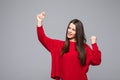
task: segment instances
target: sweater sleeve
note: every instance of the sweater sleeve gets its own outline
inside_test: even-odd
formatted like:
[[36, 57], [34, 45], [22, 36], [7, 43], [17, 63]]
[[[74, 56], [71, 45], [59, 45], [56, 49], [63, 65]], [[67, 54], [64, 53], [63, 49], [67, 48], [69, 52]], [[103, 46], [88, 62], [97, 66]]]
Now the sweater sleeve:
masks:
[[51, 52], [53, 49], [54, 43], [55, 45], [55, 40], [50, 38], [45, 35], [44, 30], [42, 25], [41, 27], [37, 27], [37, 33], [38, 39], [41, 43], [47, 50]]
[[92, 43], [92, 48], [90, 52], [90, 55], [91, 63], [89, 64], [94, 65], [99, 65], [101, 62], [101, 52], [98, 48], [97, 44], [95, 42], [93, 45]]

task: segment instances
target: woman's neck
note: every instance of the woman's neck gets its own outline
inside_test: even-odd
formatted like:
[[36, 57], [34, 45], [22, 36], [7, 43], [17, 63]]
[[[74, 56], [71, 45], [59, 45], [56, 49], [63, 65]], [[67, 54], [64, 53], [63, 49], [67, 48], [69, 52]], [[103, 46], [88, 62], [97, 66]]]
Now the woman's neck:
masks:
[[72, 39], [68, 41], [72, 42], [76, 42], [76, 40], [74, 39]]

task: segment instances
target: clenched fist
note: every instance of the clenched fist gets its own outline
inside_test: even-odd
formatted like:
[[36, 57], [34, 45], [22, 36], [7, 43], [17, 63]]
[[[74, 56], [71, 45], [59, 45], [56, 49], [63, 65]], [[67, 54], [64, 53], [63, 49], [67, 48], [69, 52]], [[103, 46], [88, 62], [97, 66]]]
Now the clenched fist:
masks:
[[93, 44], [97, 42], [97, 40], [96, 36], [91, 36], [90, 38], [91, 44]]
[[45, 12], [41, 12], [41, 13], [37, 15], [38, 26], [41, 26], [43, 21], [45, 17]]

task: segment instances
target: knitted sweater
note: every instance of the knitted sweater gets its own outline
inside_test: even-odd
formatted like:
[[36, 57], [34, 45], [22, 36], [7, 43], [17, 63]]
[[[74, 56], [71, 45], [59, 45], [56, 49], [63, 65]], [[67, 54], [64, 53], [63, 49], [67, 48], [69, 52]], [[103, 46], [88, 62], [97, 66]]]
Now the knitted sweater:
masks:
[[80, 61], [78, 57], [78, 53], [75, 47], [76, 42], [70, 42], [69, 52], [66, 53], [62, 56], [60, 56], [60, 53], [62, 48], [64, 44], [64, 41], [60, 40], [52, 39], [46, 36], [44, 32], [43, 26], [39, 27], [37, 27], [37, 31], [38, 39], [41, 43], [51, 54], [52, 63], [51, 74], [51, 78], [58, 80], [61, 78], [63, 80], [88, 80], [87, 77], [86, 73], [88, 72], [90, 64], [91, 65], [99, 65], [101, 62], [101, 52], [98, 48], [97, 43], [92, 44], [92, 48], [91, 48], [86, 44], [85, 43], [86, 57], [86, 64], [85, 66], [81, 66], [81, 65]]

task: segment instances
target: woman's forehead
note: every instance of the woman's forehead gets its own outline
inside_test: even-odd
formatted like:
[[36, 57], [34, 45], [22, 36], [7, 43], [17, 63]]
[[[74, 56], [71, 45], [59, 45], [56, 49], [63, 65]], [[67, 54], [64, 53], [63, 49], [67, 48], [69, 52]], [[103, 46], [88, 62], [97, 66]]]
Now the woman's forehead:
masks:
[[76, 29], [74, 28], [76, 28], [75, 24], [71, 23], [70, 23], [69, 27]]

